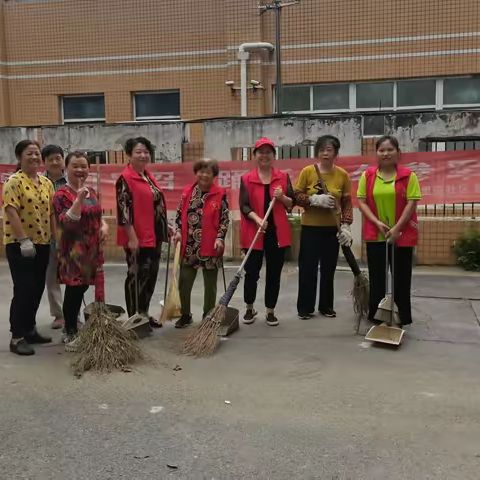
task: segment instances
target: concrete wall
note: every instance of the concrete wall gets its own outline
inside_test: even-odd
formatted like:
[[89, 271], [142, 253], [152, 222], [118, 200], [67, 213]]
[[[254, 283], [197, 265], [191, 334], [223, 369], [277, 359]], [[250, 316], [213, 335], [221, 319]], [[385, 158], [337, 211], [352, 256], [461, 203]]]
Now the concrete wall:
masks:
[[122, 151], [126, 140], [131, 137], [144, 136], [150, 140], [156, 147], [156, 162], [182, 162], [182, 145], [185, 135], [185, 124], [179, 123], [119, 125], [79, 125], [52, 127], [43, 127], [41, 130], [42, 144], [57, 144], [69, 151], [75, 150], [104, 151]]
[[14, 152], [15, 146], [20, 140], [28, 139], [37, 140], [37, 129], [20, 127], [18, 128], [0, 128], [0, 163], [5, 164], [14, 164], [16, 161]]
[[470, 112], [433, 113], [411, 114], [398, 114], [385, 116], [385, 126], [386, 132], [397, 137], [404, 152], [413, 152], [418, 151], [419, 142], [423, 139], [434, 138], [469, 137], [473, 136], [480, 137], [480, 112], [474, 111]]
[[231, 161], [231, 149], [241, 147], [252, 147], [261, 136], [266, 136], [272, 139], [277, 146], [287, 145], [310, 144], [315, 142], [320, 135], [331, 134], [337, 136], [342, 144], [342, 155], [361, 155], [362, 149], [361, 139], [362, 135], [362, 127], [361, 116], [327, 117], [312, 118], [294, 116], [296, 117], [279, 118], [220, 120], [204, 121], [204, 134], [205, 156], [223, 161]]

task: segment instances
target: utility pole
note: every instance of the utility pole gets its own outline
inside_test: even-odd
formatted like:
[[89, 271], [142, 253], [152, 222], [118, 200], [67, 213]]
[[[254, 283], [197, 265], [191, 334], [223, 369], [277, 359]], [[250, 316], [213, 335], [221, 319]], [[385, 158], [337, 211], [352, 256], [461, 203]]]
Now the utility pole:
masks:
[[269, 10], [274, 10], [275, 14], [275, 38], [276, 60], [276, 114], [282, 114], [282, 83], [281, 60], [281, 12], [282, 8], [299, 4], [301, 0], [296, 0], [284, 3], [280, 0], [272, 0], [271, 3], [264, 5], [259, 5], [260, 15], [262, 15]]

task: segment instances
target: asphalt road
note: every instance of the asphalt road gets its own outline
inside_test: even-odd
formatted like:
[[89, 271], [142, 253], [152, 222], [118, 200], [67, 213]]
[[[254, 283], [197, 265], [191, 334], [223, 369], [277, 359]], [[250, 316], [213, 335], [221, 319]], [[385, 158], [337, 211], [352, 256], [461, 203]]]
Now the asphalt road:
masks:
[[[23, 359], [8, 353], [8, 311], [12, 284], [5, 263], [0, 270], [0, 479], [84, 480], [209, 479], [425, 480], [477, 480], [480, 476], [480, 324], [480, 277], [420, 274], [414, 278], [414, 324], [407, 332], [400, 349], [372, 347], [361, 335], [354, 335], [351, 303], [347, 295], [351, 282], [351, 273], [337, 273], [337, 319], [317, 317], [302, 322], [295, 317], [296, 267], [286, 267], [278, 310], [280, 327], [268, 327], [260, 314], [256, 323], [242, 328], [222, 343], [215, 356], [198, 361], [178, 354], [185, 333], [169, 326], [143, 342], [153, 361], [128, 373], [116, 373], [108, 376], [88, 375], [76, 380], [68, 369], [69, 356], [58, 343], [60, 334], [54, 333], [57, 344], [37, 349], [37, 356]], [[109, 302], [122, 304], [124, 267], [107, 267], [107, 293]], [[195, 313], [199, 316], [202, 297], [202, 281], [199, 275], [194, 295]], [[41, 329], [48, 330], [48, 308], [44, 300], [37, 320]], [[163, 277], [161, 273], [152, 313], [159, 311]], [[241, 308], [241, 288], [232, 304]], [[233, 270], [227, 269], [227, 277], [232, 278]]]

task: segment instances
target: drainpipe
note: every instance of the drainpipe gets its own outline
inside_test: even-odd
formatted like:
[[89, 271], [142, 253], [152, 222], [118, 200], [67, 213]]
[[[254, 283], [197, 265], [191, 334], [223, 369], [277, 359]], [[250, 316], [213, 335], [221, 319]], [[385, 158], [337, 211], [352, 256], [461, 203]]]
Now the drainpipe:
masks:
[[249, 51], [257, 49], [265, 49], [269, 51], [273, 51], [275, 47], [271, 44], [266, 42], [255, 42], [251, 43], [245, 43], [239, 46], [238, 58], [241, 63], [241, 116], [246, 118], [247, 114], [247, 62], [249, 58]]

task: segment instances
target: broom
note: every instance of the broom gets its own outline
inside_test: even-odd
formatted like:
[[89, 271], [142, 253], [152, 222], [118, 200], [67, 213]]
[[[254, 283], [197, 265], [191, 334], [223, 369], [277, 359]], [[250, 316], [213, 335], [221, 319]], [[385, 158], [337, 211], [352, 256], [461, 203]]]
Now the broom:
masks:
[[[353, 288], [350, 293], [353, 303], [354, 312], [358, 317], [358, 321], [356, 329], [358, 331], [360, 322], [362, 317], [368, 315], [369, 303], [369, 282], [368, 278], [360, 269], [353, 253], [349, 246], [342, 245], [341, 247], [345, 258], [354, 275], [354, 283]], [[328, 195], [328, 190], [319, 170], [318, 165], [314, 164], [320, 185], [324, 193]], [[338, 231], [341, 231], [340, 219], [336, 211], [332, 210], [336, 223]]]
[[197, 357], [208, 356], [213, 354], [217, 345], [217, 331], [225, 316], [229, 304], [238, 286], [242, 276], [243, 269], [258, 238], [265, 223], [271, 212], [275, 202], [275, 198], [273, 198], [251, 244], [240, 266], [225, 292], [220, 299], [218, 304], [212, 309], [202, 321], [199, 326], [195, 328], [185, 341], [183, 349], [184, 353]]
[[[172, 271], [170, 287], [169, 286], [168, 294], [165, 299], [163, 309], [159, 321], [162, 326], [167, 321], [181, 316], [180, 305], [181, 307], [177, 278], [177, 273], [180, 260], [181, 243], [179, 242], [176, 246]], [[168, 268], [166, 274], [168, 277]]]

